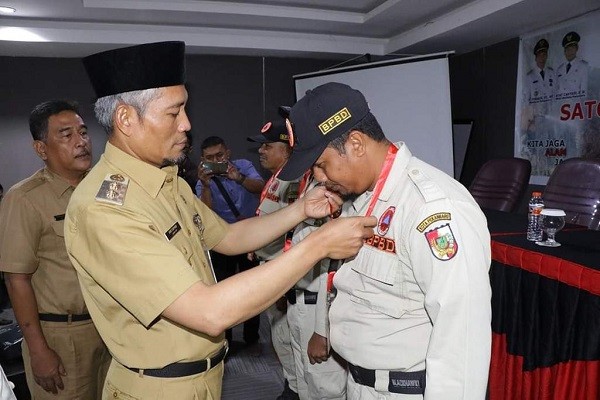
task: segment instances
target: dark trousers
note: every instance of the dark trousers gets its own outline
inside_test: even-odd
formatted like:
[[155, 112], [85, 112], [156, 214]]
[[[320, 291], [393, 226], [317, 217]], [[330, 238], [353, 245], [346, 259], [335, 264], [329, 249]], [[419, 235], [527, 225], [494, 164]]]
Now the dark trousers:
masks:
[[[254, 261], [248, 260], [246, 254], [231, 256], [224, 255], [215, 251], [211, 251], [211, 257], [217, 281], [220, 281], [232, 276], [238, 272], [243, 272], [257, 265]], [[243, 324], [243, 338], [246, 344], [253, 344], [259, 341], [259, 336], [260, 316], [258, 315], [247, 320]], [[230, 328], [226, 332], [226, 338], [231, 344], [232, 338], [232, 332]]]

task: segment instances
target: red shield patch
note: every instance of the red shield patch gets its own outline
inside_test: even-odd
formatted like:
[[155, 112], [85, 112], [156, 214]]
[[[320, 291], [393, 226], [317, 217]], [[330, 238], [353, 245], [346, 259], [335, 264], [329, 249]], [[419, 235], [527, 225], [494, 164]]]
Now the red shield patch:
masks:
[[378, 233], [383, 236], [387, 233], [391, 224], [392, 219], [395, 212], [395, 207], [391, 206], [383, 213], [379, 219], [378, 223], [377, 228]]

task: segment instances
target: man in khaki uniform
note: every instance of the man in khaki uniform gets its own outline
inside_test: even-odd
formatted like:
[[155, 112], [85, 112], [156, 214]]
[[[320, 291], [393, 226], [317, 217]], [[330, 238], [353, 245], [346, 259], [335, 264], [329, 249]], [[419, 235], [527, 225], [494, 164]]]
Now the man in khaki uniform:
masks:
[[63, 229], [66, 208], [74, 189], [91, 166], [91, 144], [86, 127], [74, 103], [63, 101], [50, 101], [35, 106], [30, 117], [30, 129], [34, 139], [34, 149], [47, 166], [30, 177], [18, 183], [7, 192], [0, 209], [0, 269], [4, 271], [8, 291], [15, 314], [24, 337], [22, 345], [27, 383], [33, 399], [98, 399], [110, 359], [108, 352], [93, 324], [84, 302], [75, 271], [68, 257], [65, 247]]
[[340, 198], [322, 188], [312, 191], [304, 199], [277, 213], [227, 224], [200, 201], [177, 174], [177, 166], [187, 142], [186, 134], [191, 128], [185, 109], [187, 94], [184, 84], [184, 42], [161, 42], [107, 51], [84, 58], [84, 63], [97, 95], [96, 116], [109, 135], [105, 153], [74, 193], [67, 211], [65, 237], [69, 255], [78, 273], [88, 309], [113, 357], [105, 383], [103, 399], [220, 399], [225, 349], [223, 331], [264, 310], [279, 297], [319, 259], [325, 257], [345, 258], [354, 255], [372, 233], [373, 218], [346, 218], [325, 225], [289, 252], [276, 259], [215, 284], [214, 275], [206, 253], [210, 248], [225, 254], [247, 253], [269, 243], [308, 216], [319, 217], [339, 208]]

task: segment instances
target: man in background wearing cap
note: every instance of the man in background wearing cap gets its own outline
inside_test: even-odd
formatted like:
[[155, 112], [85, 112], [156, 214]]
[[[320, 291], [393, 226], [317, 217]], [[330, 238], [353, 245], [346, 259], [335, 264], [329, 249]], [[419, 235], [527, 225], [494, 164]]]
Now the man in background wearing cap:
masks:
[[[272, 335], [273, 345], [282, 364], [286, 379], [284, 391], [278, 400], [289, 400], [346, 399], [346, 372], [344, 363], [340, 363], [337, 357], [330, 357], [325, 338], [326, 313], [325, 290], [327, 272], [330, 260], [324, 259], [319, 262], [286, 293], [286, 302], [280, 308], [288, 313], [280, 314], [271, 307], [274, 324], [272, 323]], [[282, 181], [278, 179], [279, 173], [287, 161], [291, 152], [288, 133], [283, 119], [263, 126], [262, 134], [247, 138], [251, 141], [262, 143], [259, 150], [261, 166], [271, 171], [273, 175], [262, 194], [259, 213], [272, 212], [289, 204], [317, 184], [309, 170], [299, 179], [292, 181]], [[270, 259], [297, 244], [309, 234], [327, 221], [325, 218], [317, 219], [310, 218], [302, 222], [285, 236], [255, 253], [262, 259]], [[289, 115], [289, 107], [279, 107], [283, 117]], [[263, 253], [273, 255], [269, 258]], [[283, 321], [276, 318], [282, 317]]]
[[577, 97], [585, 97], [587, 93], [588, 83], [589, 65], [587, 61], [577, 57], [577, 53], [579, 48], [580, 36], [575, 32], [569, 32], [563, 37], [562, 44], [566, 61], [561, 64], [557, 70], [557, 99], [563, 99]]
[[[327, 341], [327, 314], [328, 310], [326, 289], [328, 272], [339, 261], [326, 258], [320, 261], [288, 291], [287, 318], [291, 334], [291, 343], [294, 355], [298, 393], [300, 400], [346, 400], [347, 364], [335, 353], [331, 353]], [[328, 220], [328, 217], [320, 219], [308, 219], [300, 223], [294, 230], [292, 238], [293, 247]], [[300, 196], [321, 183], [315, 180], [312, 173], [303, 177], [308, 180], [300, 192]], [[348, 201], [343, 207], [349, 206]]]
[[[293, 203], [298, 197], [300, 180], [282, 181], [278, 179], [279, 172], [288, 159], [291, 152], [287, 130], [283, 119], [279, 119], [272, 122], [267, 122], [261, 130], [261, 134], [246, 138], [251, 142], [260, 143], [259, 151], [259, 159], [261, 166], [272, 173], [261, 194], [259, 205], [256, 211], [256, 215], [264, 215], [272, 213]], [[268, 308], [267, 313], [271, 327], [271, 338], [273, 347], [282, 366], [284, 381], [284, 390], [277, 400], [293, 400], [298, 399], [298, 393], [293, 351], [291, 346], [290, 331], [286, 315], [287, 299], [282, 296], [275, 304]], [[261, 263], [274, 259], [283, 252], [286, 238], [292, 232], [288, 232], [262, 248], [255, 251], [254, 256], [255, 260]]]
[[[243, 159], [230, 160], [231, 151], [220, 136], [209, 136], [202, 141], [201, 146], [202, 157], [197, 172], [196, 195], [221, 218], [230, 224], [239, 220], [254, 216], [259, 201], [258, 196], [264, 186], [264, 181], [250, 160]], [[253, 261], [249, 260], [246, 254], [232, 255], [227, 255], [212, 251], [211, 255], [217, 281], [223, 280], [236, 274], [250, 269], [256, 265]], [[243, 339], [252, 355], [257, 356], [261, 355], [259, 339], [260, 316], [255, 316], [245, 321], [243, 325]], [[216, 173], [207, 167], [206, 162], [224, 164], [227, 169], [222, 173]], [[228, 329], [226, 333], [227, 342], [232, 343], [232, 330]]]
[[540, 39], [536, 44], [533, 51], [535, 58], [535, 67], [533, 68], [527, 73], [526, 78], [527, 85], [526, 92], [527, 100], [529, 104], [547, 102], [553, 99], [556, 81], [554, 71], [551, 67], [547, 67], [546, 64], [548, 57], [549, 42], [545, 39]]
[[28, 387], [33, 399], [99, 399], [109, 362], [110, 356], [95, 327], [86, 307], [74, 268], [69, 260], [64, 241], [64, 220], [68, 202], [74, 190], [86, 174], [92, 163], [91, 143], [87, 128], [79, 113], [77, 103], [65, 100], [50, 100], [37, 105], [30, 114], [29, 122], [35, 153], [43, 160], [45, 167], [12, 187], [7, 193], [0, 209], [0, 270], [4, 271], [8, 291], [17, 321], [23, 333], [22, 352]]
[[488, 274], [490, 263], [490, 238], [485, 217], [466, 189], [444, 173], [412, 156], [405, 143], [389, 143], [361, 92], [342, 84], [329, 82], [310, 91], [291, 108], [288, 124], [295, 144], [290, 159], [279, 176], [283, 179], [295, 178], [312, 165], [315, 178], [329, 189], [352, 201], [352, 211], [360, 215], [375, 216], [378, 220], [375, 236], [367, 240], [356, 257], [347, 260], [337, 271], [332, 282], [337, 292], [329, 313], [331, 346], [349, 363], [348, 399], [465, 399], [480, 400], [485, 398], [491, 348], [491, 292]]
[[[549, 43], [546, 39], [542, 38], [535, 45], [533, 51], [535, 58], [535, 65], [527, 74], [525, 78], [525, 84], [523, 95], [521, 116], [522, 128], [526, 133], [521, 139], [522, 141], [521, 148], [528, 152], [530, 159], [544, 157], [539, 152], [533, 151], [536, 149], [527, 146], [527, 142], [532, 139], [539, 140], [555, 138], [556, 124], [555, 120], [551, 116], [554, 95], [556, 88], [556, 80], [554, 70], [549, 66], [547, 66]], [[542, 162], [541, 158], [538, 162]]]
[[160, 42], [107, 51], [84, 58], [84, 64], [98, 97], [95, 106], [97, 118], [109, 135], [104, 154], [73, 194], [66, 214], [65, 239], [68, 252], [77, 272], [88, 309], [113, 358], [104, 386], [103, 399], [115, 398], [192, 399], [220, 398], [224, 356], [227, 350], [222, 331], [264, 310], [278, 298], [318, 260], [324, 257], [352, 257], [372, 233], [373, 219], [347, 218], [330, 222], [281, 257], [216, 284], [207, 251], [213, 249], [224, 254], [247, 253], [270, 242], [309, 216], [320, 217], [338, 208], [342, 199], [322, 188], [311, 192], [307, 197], [276, 213], [228, 224], [197, 199], [187, 184], [177, 176], [177, 164], [186, 145], [186, 134], [191, 128], [185, 109], [187, 94], [184, 84], [184, 42]]

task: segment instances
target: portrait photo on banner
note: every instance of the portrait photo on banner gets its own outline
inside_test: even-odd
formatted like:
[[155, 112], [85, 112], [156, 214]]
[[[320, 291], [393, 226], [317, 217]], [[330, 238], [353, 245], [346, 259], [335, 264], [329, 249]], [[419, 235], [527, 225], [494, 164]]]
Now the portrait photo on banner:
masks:
[[556, 166], [566, 159], [575, 157], [594, 158], [600, 157], [600, 26], [597, 22], [600, 17], [600, 11], [521, 37], [520, 42], [515, 123], [515, 157], [529, 159], [532, 165], [531, 183], [544, 185]]

